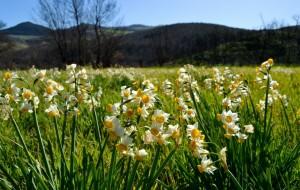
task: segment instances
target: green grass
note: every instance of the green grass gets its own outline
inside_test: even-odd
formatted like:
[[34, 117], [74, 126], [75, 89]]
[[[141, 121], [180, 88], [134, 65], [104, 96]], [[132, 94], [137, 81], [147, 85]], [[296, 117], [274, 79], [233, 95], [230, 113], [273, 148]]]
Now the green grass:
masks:
[[[270, 72], [273, 80], [279, 81], [279, 94], [287, 94], [289, 105], [284, 107], [280, 100], [274, 101], [273, 105], [262, 111], [256, 105], [262, 99], [265, 105], [271, 100], [264, 97], [271, 91], [261, 87], [269, 83], [264, 80], [263, 85], [255, 83], [256, 71], [255, 67], [229, 67], [233, 72], [243, 76], [238, 80], [250, 88], [248, 96], [242, 96], [242, 103], [232, 111], [237, 113], [240, 119], [238, 123], [242, 131], [244, 125], [253, 124], [254, 134], [249, 133], [247, 139], [241, 144], [236, 136], [229, 139], [224, 137], [223, 123], [218, 118], [218, 114], [230, 109], [222, 107], [222, 99], [226, 97], [237, 98], [228, 90], [232, 79], [224, 78], [224, 94], [220, 94], [213, 89], [207, 89], [204, 80], [213, 76], [213, 68], [205, 67], [187, 68], [188, 75], [198, 82], [198, 88], [191, 87], [189, 81], [177, 84], [179, 68], [118, 68], [94, 70], [87, 67], [88, 79], [77, 75], [73, 81], [75, 88], [71, 88], [67, 80], [71, 71], [48, 70], [44, 80], [37, 80], [36, 70], [16, 71], [17, 77], [11, 80], [0, 79], [0, 114], [2, 119], [7, 115], [9, 120], [0, 120], [0, 189], [298, 189], [300, 185], [300, 146], [299, 141], [300, 111], [300, 67], [280, 67], [274, 66]], [[121, 102], [134, 112], [131, 117], [119, 110], [116, 114], [123, 130], [134, 124], [138, 130], [129, 135], [133, 140], [133, 153], [129, 151], [130, 155], [123, 155], [119, 150], [120, 136], [114, 142], [113, 137], [104, 121], [113, 114], [107, 109], [108, 105]], [[170, 115], [167, 122], [163, 125], [161, 133], [165, 134], [169, 124], [179, 124], [180, 134], [178, 138], [167, 137], [169, 143], [161, 145], [158, 140], [146, 145], [143, 138], [146, 134], [146, 126], [151, 127], [156, 120], [152, 118], [155, 110], [162, 110]], [[126, 101], [120, 95], [122, 86], [130, 87], [134, 90], [146, 88], [141, 83], [149, 79], [154, 85], [153, 93], [157, 95], [153, 107], [148, 108], [149, 116], [143, 120], [136, 110], [142, 103], [138, 104], [130, 100]], [[201, 173], [197, 166], [201, 164], [204, 156], [195, 157], [191, 148], [193, 138], [188, 138], [186, 129], [196, 121], [204, 136], [203, 149], [209, 151], [207, 158], [211, 159], [216, 170], [211, 174], [205, 172]], [[33, 113], [21, 112], [21, 104], [25, 101], [22, 95], [25, 88], [33, 91], [40, 100], [38, 108], [32, 108]], [[48, 79], [52, 79], [64, 86], [64, 90], [58, 92], [50, 104], [45, 99], [44, 94]], [[196, 112], [195, 117], [184, 121], [175, 99], [188, 93], [190, 99], [184, 98], [185, 104]], [[18, 102], [10, 101], [9, 106], [13, 110], [7, 109], [7, 103], [4, 98], [12, 83], [21, 89], [17, 96]], [[51, 103], [58, 106], [60, 117], [50, 117], [45, 111]], [[173, 97], [164, 94], [162, 83], [167, 79], [172, 83]], [[145, 149], [148, 155], [141, 160], [137, 159], [135, 150]], [[219, 154], [223, 146], [227, 148], [225, 165]], [[82, 94], [86, 95], [87, 102], [79, 101]], [[96, 95], [100, 86], [102, 90], [101, 98]], [[67, 98], [72, 95], [76, 96], [77, 100]], [[222, 72], [226, 68], [221, 66], [217, 68]], [[5, 71], [1, 71], [0, 75], [4, 79]], [[81, 70], [77, 67], [76, 74]], [[32, 98], [28, 103], [33, 104]]]

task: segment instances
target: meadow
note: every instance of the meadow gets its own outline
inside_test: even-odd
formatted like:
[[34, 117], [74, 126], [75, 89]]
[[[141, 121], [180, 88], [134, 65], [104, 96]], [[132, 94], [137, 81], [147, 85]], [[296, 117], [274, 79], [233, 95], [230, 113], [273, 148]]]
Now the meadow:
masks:
[[33, 69], [20, 71], [0, 71], [1, 80], [0, 87], [0, 189], [143, 189], [300, 189], [300, 147], [299, 140], [300, 130], [300, 67], [278, 66], [270, 59], [255, 67], [195, 67], [188, 65], [183, 67], [147, 68], [121, 68], [97, 69], [68, 65], [65, 70], [52, 69], [46, 70]]

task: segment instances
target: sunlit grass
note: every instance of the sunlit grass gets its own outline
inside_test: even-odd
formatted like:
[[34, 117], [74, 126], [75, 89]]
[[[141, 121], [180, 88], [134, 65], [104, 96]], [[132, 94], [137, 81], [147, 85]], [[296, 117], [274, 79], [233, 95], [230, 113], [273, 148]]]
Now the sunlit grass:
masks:
[[[300, 169], [299, 162], [300, 148], [299, 141], [300, 111], [300, 67], [274, 67], [269, 59], [258, 70], [254, 67], [227, 67], [219, 66], [217, 71], [207, 67], [135, 68], [115, 68], [109, 69], [75, 68], [75, 64], [66, 70], [55, 70], [41, 71], [33, 69], [24, 71], [1, 71], [0, 95], [1, 99], [0, 146], [0, 188], [7, 189], [222, 189], [296, 189], [300, 186], [299, 175]], [[257, 77], [263, 78], [269, 74], [273, 77], [266, 77], [259, 85]], [[211, 87], [207, 86], [207, 81], [211, 81]], [[265, 94], [272, 94], [267, 100]]]

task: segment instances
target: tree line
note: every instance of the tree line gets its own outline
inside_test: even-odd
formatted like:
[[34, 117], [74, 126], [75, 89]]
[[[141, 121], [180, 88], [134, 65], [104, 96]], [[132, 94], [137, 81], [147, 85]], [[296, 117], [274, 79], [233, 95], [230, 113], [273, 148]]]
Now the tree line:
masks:
[[[188, 63], [197, 65], [204, 64], [212, 65], [219, 64], [233, 64], [237, 65], [256, 64], [270, 57], [274, 57], [277, 62], [292, 64], [300, 64], [300, 16], [293, 16], [295, 22], [293, 26], [287, 26], [276, 21], [266, 24], [262, 28], [255, 30], [248, 30], [228, 27], [220, 25], [197, 23], [175, 24], [163, 26], [151, 27], [145, 30], [129, 33], [119, 27], [113, 27], [118, 22], [119, 9], [116, 0], [38, 0], [38, 16], [40, 21], [50, 29], [49, 35], [32, 43], [26, 50], [7, 51], [13, 46], [13, 42], [0, 33], [0, 56], [1, 68], [7, 62], [16, 62], [24, 68], [25, 63], [29, 67], [34, 64], [40, 67], [62, 67], [66, 64], [75, 63], [82, 65], [90, 64], [94, 67], [110, 67], [114, 65], [135, 66], [150, 66], [157, 65], [161, 66], [173, 64], [184, 64]], [[4, 22], [0, 22], [0, 28], [5, 26]]]
[[112, 65], [115, 52], [119, 44], [118, 36], [115, 30], [110, 30], [108, 26], [116, 21], [118, 13], [118, 6], [116, 0], [38, 0], [38, 15], [40, 19], [51, 31], [51, 35], [56, 47], [57, 53], [59, 54], [61, 62], [66, 63], [75, 62], [81, 65], [87, 64], [91, 64], [95, 67], [108, 67]]

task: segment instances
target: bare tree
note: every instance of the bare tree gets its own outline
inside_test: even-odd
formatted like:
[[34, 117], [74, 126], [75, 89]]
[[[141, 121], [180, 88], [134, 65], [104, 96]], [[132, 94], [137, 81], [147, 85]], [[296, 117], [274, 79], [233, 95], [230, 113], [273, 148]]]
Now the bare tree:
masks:
[[[5, 37], [4, 38], [5, 35], [0, 32], [0, 53], [4, 50], [4, 47], [1, 46], [4, 46], [1, 42], [3, 42]], [[6, 24], [2, 21], [0, 19], [0, 30], [6, 26]]]
[[101, 57], [102, 67], [107, 68], [107, 67], [111, 67], [114, 62], [118, 60], [116, 60], [116, 55], [118, 52], [122, 39], [122, 35], [118, 34], [118, 32], [117, 30], [113, 30], [105, 33], [105, 35], [102, 35], [101, 48]]
[[[111, 53], [116, 51], [117, 41], [115, 29], [110, 30], [107, 26], [113, 22], [116, 17], [118, 10], [116, 0], [38, 0], [39, 4], [39, 16], [44, 23], [51, 29], [53, 36], [63, 62], [75, 61], [79, 64], [85, 64], [91, 61], [92, 54], [95, 54], [95, 61], [92, 61], [93, 66], [99, 66], [104, 59], [108, 61], [108, 57], [113, 57]], [[94, 38], [96, 42], [96, 48], [90, 48], [88, 44], [92, 44]], [[94, 30], [94, 35], [90, 32]], [[110, 50], [104, 49], [106, 48], [110, 48]], [[72, 59], [68, 58], [72, 56]]]
[[170, 44], [171, 40], [170, 38], [168, 26], [164, 26], [166, 27], [162, 27], [156, 30], [149, 36], [150, 38], [150, 42], [153, 55], [155, 59], [155, 60], [159, 66], [163, 66], [164, 64], [165, 63], [172, 59], [170, 52]]
[[[15, 44], [6, 36], [8, 35], [6, 35], [0, 31], [0, 54], [3, 54], [1, 53], [6, 52], [14, 47]], [[0, 19], [0, 29], [4, 28], [7, 25], [2, 21]]]
[[65, 62], [69, 61], [68, 58], [68, 49], [69, 49], [68, 45], [67, 30], [66, 30], [69, 25], [68, 13], [67, 8], [67, 2], [64, 0], [38, 0], [38, 15], [41, 20], [50, 28], [51, 32], [61, 58], [61, 61], [65, 63]]
[[[114, 51], [116, 43], [116, 39], [111, 39], [115, 36], [111, 34], [112, 30], [110, 31], [106, 31], [105, 32], [104, 27], [108, 25], [115, 20], [118, 12], [118, 9], [116, 0], [94, 0], [92, 1], [91, 12], [91, 22], [93, 23], [96, 40], [96, 48], [95, 53], [96, 59], [94, 63], [93, 64], [94, 68], [99, 66], [101, 61], [106, 63], [102, 66], [107, 67], [111, 66], [110, 65], [108, 57], [111, 57], [111, 52], [114, 52], [107, 49], [108, 48], [112, 48], [110, 49]], [[105, 50], [103, 49], [106, 48]]]
[[[0, 30], [6, 26], [6, 24], [2, 21], [0, 19]], [[0, 40], [2, 40], [4, 36], [5, 35], [0, 32]]]
[[80, 65], [81, 64], [85, 63], [85, 52], [84, 52], [86, 44], [84, 39], [85, 37], [87, 28], [85, 24], [87, 23], [85, 23], [87, 16], [87, 12], [86, 8], [88, 5], [88, 1], [86, 0], [69, 0], [69, 8], [71, 20], [73, 20], [74, 23], [75, 21], [75, 25], [77, 44], [77, 61]]
[[300, 26], [300, 15], [295, 15], [294, 14], [293, 19], [295, 23], [294, 32], [294, 36], [296, 39], [297, 47], [295, 49], [296, 55], [297, 53], [296, 59], [298, 60], [300, 57], [300, 49], [299, 51], [300, 43], [300, 38], [299, 34]]

